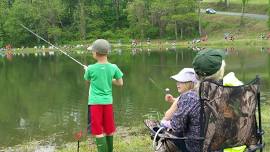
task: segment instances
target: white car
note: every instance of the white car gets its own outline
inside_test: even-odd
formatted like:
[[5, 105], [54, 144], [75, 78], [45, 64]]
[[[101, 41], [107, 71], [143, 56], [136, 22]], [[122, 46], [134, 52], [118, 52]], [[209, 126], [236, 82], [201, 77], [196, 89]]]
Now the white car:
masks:
[[211, 8], [207, 8], [206, 11], [207, 14], [216, 14], [216, 11], [215, 10]]

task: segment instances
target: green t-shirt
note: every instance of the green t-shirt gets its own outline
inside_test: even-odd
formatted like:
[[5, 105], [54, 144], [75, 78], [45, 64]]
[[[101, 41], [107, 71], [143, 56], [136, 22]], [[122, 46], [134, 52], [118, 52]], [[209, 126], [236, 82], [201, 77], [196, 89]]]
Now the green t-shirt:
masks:
[[86, 71], [85, 70], [84, 78], [85, 80], [89, 80], [90, 82], [89, 94], [88, 105], [103, 104], [112, 104], [113, 100], [112, 93], [112, 79], [118, 79], [122, 78], [123, 74], [117, 65], [109, 63], [104, 64], [96, 63], [95, 64], [89, 65]]

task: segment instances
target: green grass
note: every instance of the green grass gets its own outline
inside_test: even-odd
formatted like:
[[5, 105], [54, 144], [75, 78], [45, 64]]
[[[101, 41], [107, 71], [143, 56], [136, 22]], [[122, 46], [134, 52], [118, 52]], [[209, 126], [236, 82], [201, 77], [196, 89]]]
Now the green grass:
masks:
[[[239, 46], [237, 47], [246, 46], [269, 46], [270, 44], [270, 40], [261, 40], [260, 36], [261, 32], [267, 34], [268, 32], [267, 21], [264, 21], [255, 19], [245, 18], [245, 25], [244, 27], [240, 27], [240, 17], [238, 16], [227, 16], [214, 14], [210, 15], [206, 14], [203, 14], [202, 18], [203, 30], [208, 36], [208, 41], [206, 42], [200, 43], [197, 45], [206, 46], [211, 46], [215, 45], [219, 47], [224, 46], [224, 47], [229, 46]], [[224, 33], [228, 33], [229, 31], [235, 35], [235, 41], [225, 41], [224, 38]]]
[[202, 17], [203, 27], [204, 31], [210, 35], [216, 36], [219, 35], [219, 37], [223, 37], [224, 32], [231, 32], [236, 33], [238, 38], [242, 39], [249, 38], [254, 38], [254, 39], [258, 38], [260, 33], [264, 33], [268, 32], [267, 21], [260, 20], [247, 18], [244, 18], [245, 26], [241, 27], [240, 26], [240, 16], [230, 16], [214, 14], [209, 15], [207, 14], [203, 14]]
[[[152, 146], [151, 148], [152, 142], [149, 135], [149, 131], [143, 126], [136, 127], [130, 128], [118, 128], [117, 134], [114, 137], [114, 152], [149, 152], [153, 151]], [[80, 147], [80, 152], [96, 152], [96, 146], [93, 141], [93, 137], [89, 137], [87, 142], [85, 141], [81, 142]], [[56, 152], [73, 152], [77, 150], [77, 143], [75, 142], [73, 143], [68, 143], [66, 147], [56, 150]]]
[[[268, 4], [269, 3], [268, 0], [249, 0], [248, 3], [249, 4]], [[228, 3], [233, 3], [242, 4], [242, 0], [227, 0], [230, 2]], [[218, 3], [221, 1], [219, 0], [206, 0], [202, 1], [207, 3], [208, 2], [213, 2]], [[224, 0], [223, 1], [224, 3]]]
[[[153, 151], [151, 145], [151, 141], [150, 136], [146, 135], [142, 135], [138, 136], [133, 136], [127, 137], [121, 138], [123, 137], [116, 136], [114, 140], [114, 152], [149, 152]], [[80, 144], [80, 152], [96, 152], [96, 146], [93, 142], [91, 138], [89, 141], [85, 141]], [[71, 143], [65, 148], [56, 150], [56, 152], [72, 152], [77, 151], [77, 143]]]
[[[152, 146], [152, 141], [150, 137], [150, 133], [146, 128], [144, 125], [140, 124], [139, 126], [131, 127], [119, 127], [117, 128], [117, 132], [114, 136], [114, 152], [149, 152], [153, 151]], [[40, 150], [41, 149], [37, 148], [43, 145], [47, 147], [46, 145], [50, 146], [48, 142], [48, 138], [40, 141], [32, 141], [4, 149], [0, 149], [0, 151], [18, 151], [27, 152]], [[80, 152], [96, 152], [96, 146], [94, 142], [93, 143], [93, 138], [89, 134], [86, 138], [85, 135], [80, 143]], [[56, 147], [53, 148], [55, 152], [76, 152], [77, 150], [77, 142], [75, 141], [73, 142], [65, 143], [64, 145]]]
[[[212, 8], [218, 11], [238, 12], [240, 12], [242, 11], [242, 7], [241, 3], [237, 2], [232, 2], [230, 3], [228, 8], [226, 7], [225, 7], [224, 3], [217, 3], [217, 1], [212, 0], [208, 0], [201, 3], [201, 8], [205, 9], [208, 8]], [[249, 1], [251, 2], [247, 4], [245, 13], [263, 14], [267, 14], [268, 8], [269, 7], [268, 3], [264, 3], [264, 1], [261, 2], [261, 4], [259, 0], [258, 2], [254, 0], [255, 1]]]

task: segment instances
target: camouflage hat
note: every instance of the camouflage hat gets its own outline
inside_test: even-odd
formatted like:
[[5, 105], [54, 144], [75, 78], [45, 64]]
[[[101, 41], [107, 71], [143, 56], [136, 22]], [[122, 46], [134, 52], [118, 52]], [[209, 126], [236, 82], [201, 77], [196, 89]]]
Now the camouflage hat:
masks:
[[192, 64], [197, 75], [198, 74], [200, 76], [209, 76], [215, 73], [220, 69], [222, 64], [222, 60], [224, 59], [224, 52], [220, 50], [212, 49], [207, 49], [209, 50], [205, 50], [198, 52], [198, 53], [193, 60]]
[[87, 49], [98, 53], [101, 54], [109, 54], [107, 53], [111, 50], [111, 46], [110, 44], [107, 40], [103, 39], [97, 39], [97, 40], [93, 42], [92, 46], [88, 47]]

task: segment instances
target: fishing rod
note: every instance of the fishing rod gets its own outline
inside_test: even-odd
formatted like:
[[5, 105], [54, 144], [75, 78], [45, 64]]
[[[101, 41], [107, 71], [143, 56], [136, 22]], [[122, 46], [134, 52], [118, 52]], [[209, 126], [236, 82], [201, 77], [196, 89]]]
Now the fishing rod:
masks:
[[150, 83], [151, 81], [153, 85], [164, 93], [165, 91], [165, 94], [169, 94], [170, 90], [169, 88], [164, 89], [157, 84], [153, 79], [149, 77]]
[[45, 42], [58, 50], [71, 59], [85, 68], [87, 68], [87, 66], [83, 64], [68, 54], [64, 51], [54, 45], [37, 34], [35, 33], [31, 30], [22, 24], [19, 25], [21, 26], [25, 29], [31, 33]]

